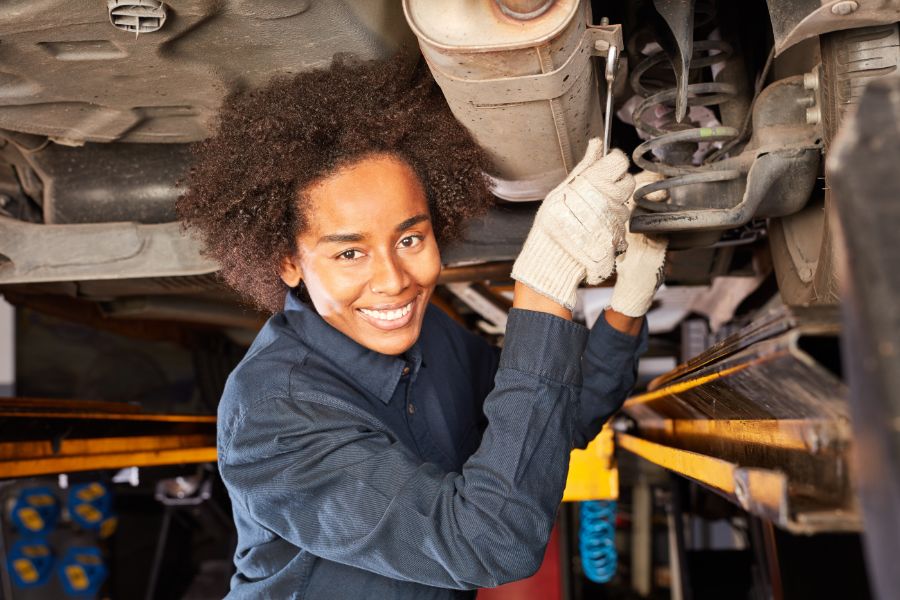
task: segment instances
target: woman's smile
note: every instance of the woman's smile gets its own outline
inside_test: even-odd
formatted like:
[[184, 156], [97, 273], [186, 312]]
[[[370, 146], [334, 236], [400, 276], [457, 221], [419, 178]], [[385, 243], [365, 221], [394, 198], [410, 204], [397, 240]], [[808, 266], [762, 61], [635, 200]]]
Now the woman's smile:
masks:
[[380, 329], [387, 330], [391, 330], [406, 326], [413, 319], [413, 306], [419, 297], [419, 295], [398, 307], [368, 308], [359, 308], [358, 310], [368, 322]]

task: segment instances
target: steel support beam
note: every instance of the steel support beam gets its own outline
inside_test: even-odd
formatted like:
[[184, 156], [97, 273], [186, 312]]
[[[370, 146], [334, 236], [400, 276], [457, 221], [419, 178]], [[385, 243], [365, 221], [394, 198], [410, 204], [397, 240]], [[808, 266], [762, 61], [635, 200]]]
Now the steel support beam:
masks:
[[100, 469], [114, 469], [208, 462], [216, 462], [215, 415], [143, 414], [138, 407], [123, 403], [25, 398], [0, 398], [0, 431], [4, 440], [0, 445], [0, 479], [24, 477]]
[[624, 407], [634, 426], [616, 436], [619, 446], [657, 464], [696, 481], [733, 500], [743, 508], [792, 532], [859, 530], [860, 522], [850, 478], [851, 433], [845, 387], [839, 376], [840, 362], [838, 354], [839, 314], [834, 307], [785, 309], [768, 315], [652, 383], [648, 392], [629, 399]]

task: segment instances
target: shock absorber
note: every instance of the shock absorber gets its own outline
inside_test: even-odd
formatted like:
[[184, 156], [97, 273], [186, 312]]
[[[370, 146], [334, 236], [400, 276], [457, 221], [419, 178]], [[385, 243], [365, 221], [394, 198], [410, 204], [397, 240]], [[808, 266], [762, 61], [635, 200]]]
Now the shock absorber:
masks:
[[595, 501], [580, 502], [579, 549], [584, 573], [587, 578], [596, 583], [605, 583], [611, 580], [616, 572], [617, 564], [617, 553], [615, 545], [615, 522], [617, 503], [613, 501]]
[[[642, 99], [637, 105], [632, 116], [634, 125], [646, 140], [635, 149], [632, 158], [640, 168], [665, 175], [668, 179], [643, 187], [635, 196], [636, 203], [644, 209], [655, 212], [678, 210], [684, 208], [668, 203], [651, 202], [644, 198], [656, 190], [666, 190], [689, 184], [735, 179], [741, 176], [739, 170], [719, 169], [703, 164], [703, 157], [696, 156], [699, 145], [704, 142], [729, 142], [741, 133], [733, 127], [699, 127], [690, 123], [690, 107], [711, 107], [728, 101], [736, 95], [736, 88], [731, 84], [712, 81], [691, 83], [686, 86], [687, 92], [688, 119], [681, 123], [675, 120], [675, 111], [670, 108], [675, 102], [678, 90], [674, 83], [652, 80], [650, 73], [669, 63], [667, 54], [660, 47], [648, 55], [635, 66], [630, 78], [631, 87]], [[726, 61], [733, 52], [731, 45], [722, 40], [695, 40], [688, 70], [694, 73]], [[697, 27], [710, 21], [713, 16], [709, 7], [699, 5], [696, 10], [703, 20]], [[654, 159], [646, 157], [652, 152]]]

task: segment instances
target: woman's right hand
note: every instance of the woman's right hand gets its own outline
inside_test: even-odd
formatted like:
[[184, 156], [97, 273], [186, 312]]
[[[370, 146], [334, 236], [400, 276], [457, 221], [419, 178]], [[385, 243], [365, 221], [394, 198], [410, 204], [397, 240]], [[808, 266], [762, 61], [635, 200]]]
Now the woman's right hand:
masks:
[[629, 213], [626, 203], [634, 189], [634, 179], [627, 171], [629, 164], [627, 157], [619, 150], [613, 150], [606, 156], [602, 156], [602, 140], [590, 139], [585, 156], [560, 185], [548, 194], [536, 216], [531, 230], [513, 267], [512, 278], [570, 310], [574, 307], [577, 287], [584, 279], [590, 284], [598, 284], [614, 272], [616, 255], [625, 250], [625, 226]]

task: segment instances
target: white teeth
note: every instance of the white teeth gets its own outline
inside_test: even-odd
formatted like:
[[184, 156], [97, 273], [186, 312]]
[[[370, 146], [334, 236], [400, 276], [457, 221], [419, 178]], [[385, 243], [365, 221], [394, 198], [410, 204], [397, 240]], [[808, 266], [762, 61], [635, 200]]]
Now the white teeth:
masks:
[[390, 321], [399, 319], [409, 314], [412, 306], [412, 301], [410, 303], [398, 309], [390, 310], [386, 311], [365, 309], [360, 309], [360, 311], [367, 315], [380, 320]]

